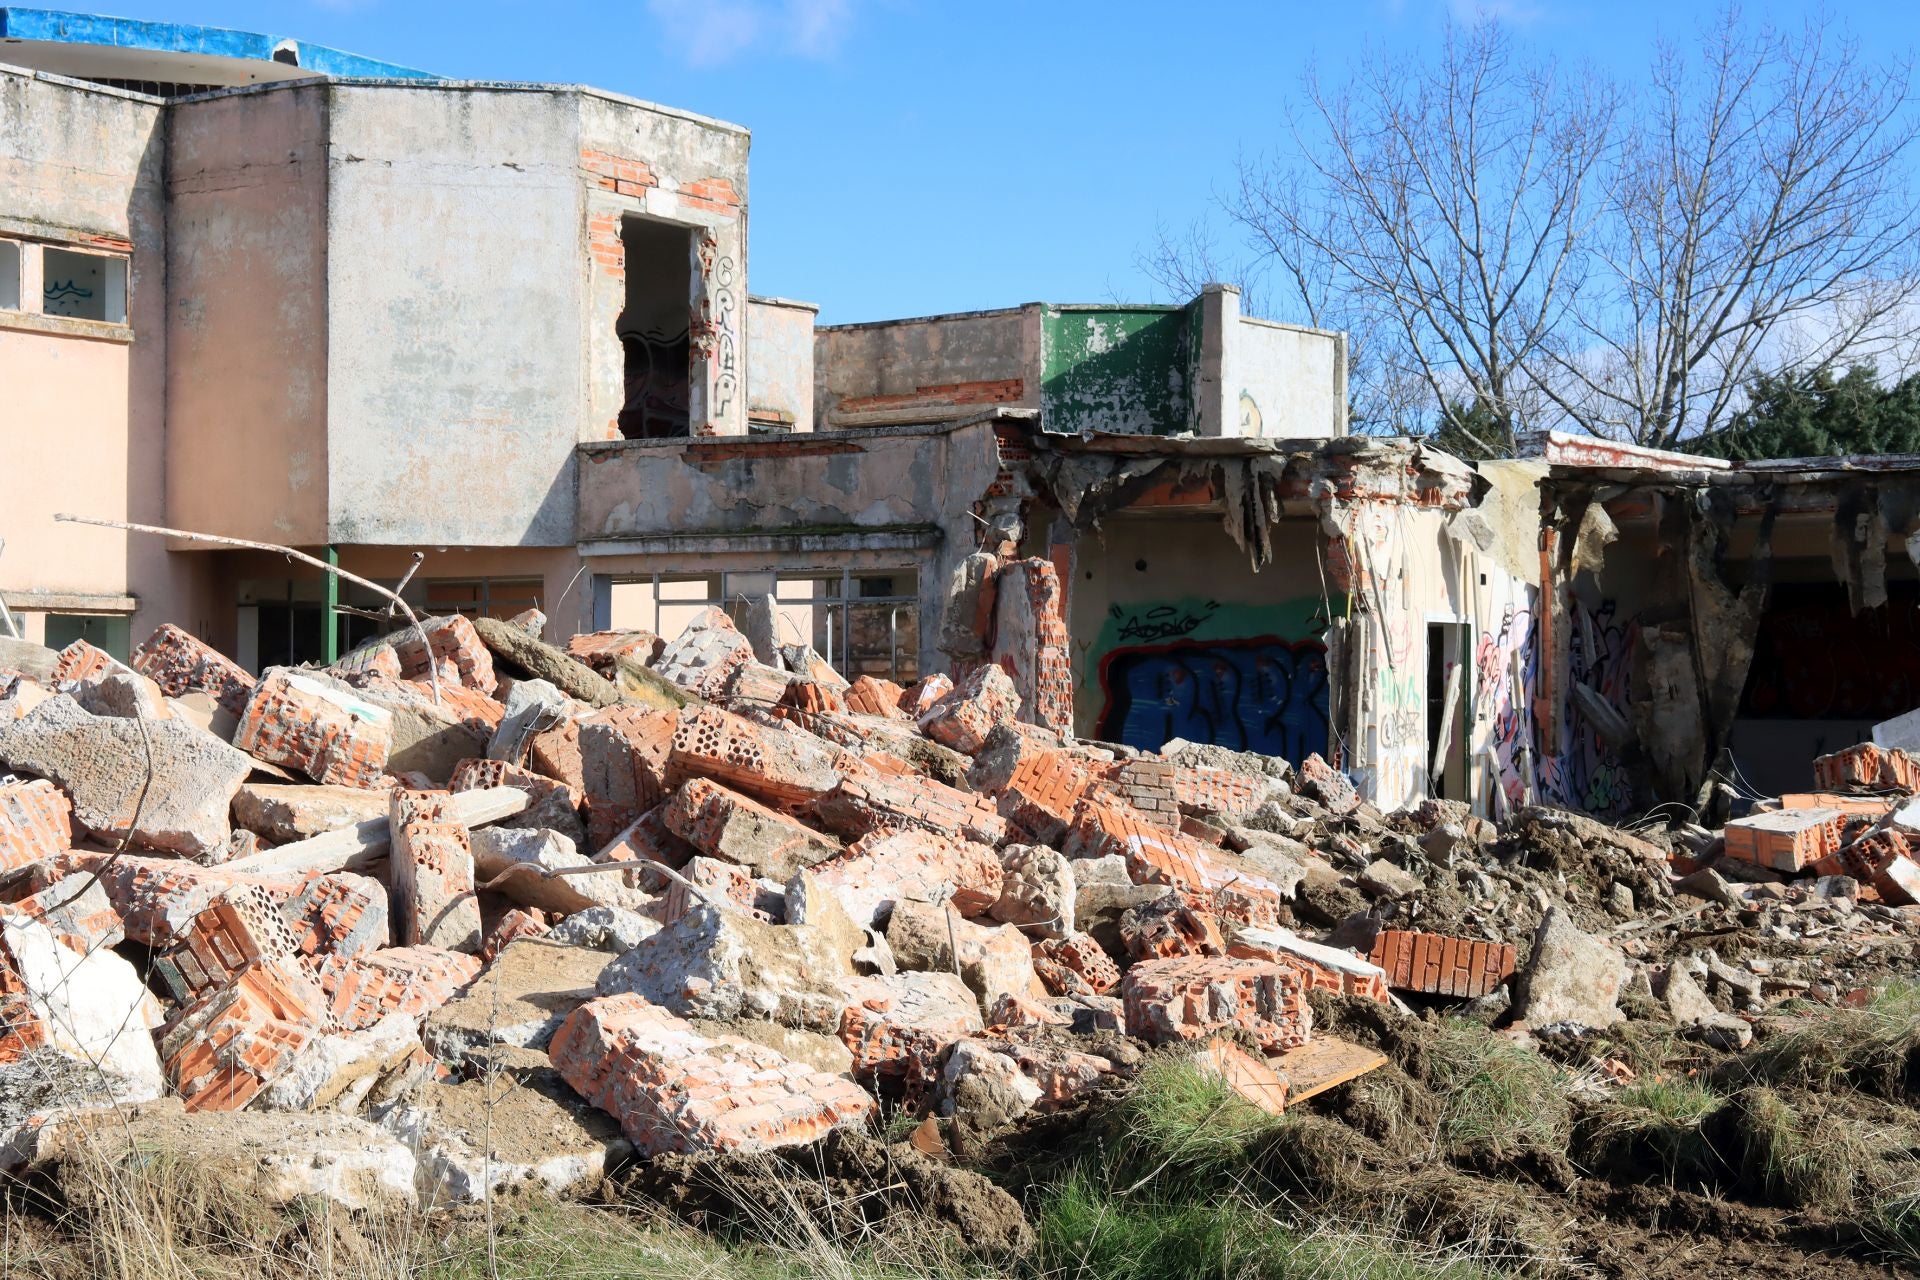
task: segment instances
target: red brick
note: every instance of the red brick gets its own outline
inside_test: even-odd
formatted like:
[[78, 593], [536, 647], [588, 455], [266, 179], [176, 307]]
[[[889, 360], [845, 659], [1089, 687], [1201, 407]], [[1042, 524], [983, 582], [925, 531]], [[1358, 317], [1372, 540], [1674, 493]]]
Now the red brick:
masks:
[[716, 706], [682, 708], [673, 733], [667, 768], [668, 784], [676, 786], [692, 778], [712, 778], [784, 811], [801, 809], [831, 792], [841, 779], [826, 745], [802, 730], [768, 727]]
[[843, 979], [841, 986], [849, 1000], [838, 1027], [839, 1038], [853, 1056], [853, 1072], [857, 1079], [875, 1079], [903, 1085], [910, 1096], [916, 1096], [934, 1080], [941, 1054], [957, 1041], [984, 1028], [973, 994], [952, 974], [909, 972], [887, 977]]
[[[1076, 932], [1059, 939], [1051, 939], [1035, 944], [1036, 972], [1041, 972], [1040, 962], [1044, 960], [1058, 965], [1079, 977], [1092, 994], [1101, 995], [1120, 984], [1121, 974], [1115, 963], [1091, 936], [1082, 932]], [[1042, 973], [1042, 980], [1055, 995], [1077, 994], [1070, 990], [1054, 990], [1055, 985]]]
[[983, 915], [999, 898], [1004, 874], [1000, 859], [991, 846], [955, 839], [924, 828], [875, 832], [856, 841], [842, 857], [818, 864], [813, 870], [822, 885], [835, 892], [857, 924], [870, 927], [885, 915], [893, 902], [906, 898], [932, 902], [945, 900], [963, 917]]
[[604, 676], [612, 678], [618, 658], [625, 658], [645, 666], [655, 660], [664, 646], [662, 639], [650, 631], [630, 629], [584, 633], [573, 636], [566, 646], [566, 652]]
[[1065, 751], [1048, 748], [1016, 733], [1002, 730], [989, 737], [968, 777], [972, 787], [994, 798], [999, 812], [1032, 843], [1058, 844], [1072, 823], [1079, 804], [1093, 793], [1097, 781]]
[[813, 1142], [838, 1125], [862, 1122], [876, 1110], [874, 1100], [850, 1081], [807, 1067], [761, 1045], [731, 1037], [707, 1038], [683, 1021], [633, 994], [596, 998], [572, 1012], [554, 1037], [548, 1053], [564, 1079], [587, 1100], [615, 1117], [642, 1156], [679, 1152], [752, 1151]]
[[1757, 813], [1727, 823], [1724, 830], [1726, 855], [1730, 857], [1785, 872], [1796, 872], [1839, 849], [1848, 815], [1833, 809], [1809, 808]]
[[423, 619], [418, 629], [408, 627], [390, 637], [389, 641], [400, 663], [402, 679], [425, 681], [430, 668], [436, 671], [443, 688], [452, 683], [488, 696], [493, 694], [498, 684], [491, 654], [468, 619], [459, 614]]
[[1255, 927], [1235, 930], [1226, 953], [1237, 958], [1266, 960], [1296, 969], [1308, 989], [1320, 989], [1386, 1003], [1390, 1000], [1386, 973], [1379, 966], [1348, 951], [1307, 941], [1278, 928]]
[[57, 684], [84, 680], [113, 670], [121, 666], [111, 655], [82, 639], [74, 641], [58, 652], [52, 673], [52, 680]]
[[302, 962], [326, 995], [331, 1015], [343, 1031], [352, 1031], [368, 1028], [388, 1015], [397, 1013], [410, 1018], [422, 1017], [449, 1001], [477, 977], [483, 966], [477, 956], [426, 946], [390, 948], [355, 957], [332, 955], [308, 958]]
[[237, 717], [243, 714], [257, 681], [252, 674], [187, 631], [172, 624], [162, 624], [132, 655], [132, 668], [155, 681], [168, 697], [177, 697], [192, 691], [204, 692], [225, 710]]
[[0, 784], [0, 870], [19, 867], [63, 853], [72, 847], [71, 804], [65, 792], [49, 780], [37, 780]]
[[1191, 956], [1142, 962], [1128, 971], [1122, 986], [1129, 1034], [1156, 1044], [1204, 1038], [1216, 1031], [1237, 1027], [1251, 1034], [1268, 1053], [1279, 1053], [1306, 1043], [1313, 1022], [1299, 975], [1285, 966], [1258, 960]]
[[294, 936], [298, 951], [305, 955], [336, 954], [353, 957], [386, 947], [391, 943], [387, 892], [379, 881], [349, 872], [308, 876], [297, 891], [280, 903], [280, 912]]
[[813, 807], [823, 826], [849, 840], [888, 828], [914, 828], [957, 835], [965, 839], [996, 846], [1008, 839], [1007, 825], [988, 798], [951, 788], [928, 777], [910, 774], [886, 774], [870, 766], [862, 773], [845, 773], [833, 790]]
[[475, 888], [473, 856], [467, 827], [452, 818], [449, 792], [394, 789], [390, 810], [392, 907], [395, 934], [404, 945], [431, 945], [458, 951], [477, 952], [483, 929]]
[[229, 984], [247, 968], [267, 961], [290, 960], [298, 954], [297, 942], [272, 899], [257, 885], [239, 885], [224, 890], [189, 923], [172, 946], [155, 958], [155, 970], [175, 1000], [186, 1004]]
[[1385, 930], [1377, 934], [1368, 959], [1385, 971], [1387, 985], [1395, 989], [1466, 998], [1487, 994], [1502, 983], [1515, 970], [1516, 956], [1513, 945], [1411, 931]]
[[663, 821], [669, 830], [703, 852], [783, 882], [799, 870], [842, 852], [839, 842], [814, 831], [800, 823], [706, 778], [694, 778], [683, 784], [663, 808]]
[[1154, 902], [1134, 908], [1123, 917], [1120, 931], [1123, 944], [1135, 961], [1189, 955], [1220, 956], [1227, 951], [1216, 917], [1193, 897], [1175, 891]]
[[124, 923], [99, 881], [87, 872], [64, 874], [26, 897], [0, 907], [0, 915], [16, 920], [37, 920], [48, 928], [61, 944], [82, 955], [97, 949], [116, 946], [126, 938]]
[[315, 680], [274, 668], [258, 685], [243, 711], [233, 745], [267, 762], [301, 770], [318, 782], [361, 787], [377, 786], [384, 775], [391, 739], [391, 714]]
[[295, 961], [285, 960], [251, 965], [188, 1007], [159, 1037], [159, 1049], [170, 1078], [189, 1110], [237, 1110], [246, 1106], [262, 1089], [287, 1072], [310, 1045], [332, 1030], [324, 994]]
[[483, 942], [479, 956], [483, 963], [491, 963], [510, 942], [523, 938], [539, 938], [550, 932], [550, 926], [538, 911], [516, 907], [508, 910], [487, 934]]
[[855, 679], [846, 691], [844, 697], [848, 712], [904, 720], [908, 717], [900, 705], [904, 690], [896, 683], [869, 675], [863, 675]]

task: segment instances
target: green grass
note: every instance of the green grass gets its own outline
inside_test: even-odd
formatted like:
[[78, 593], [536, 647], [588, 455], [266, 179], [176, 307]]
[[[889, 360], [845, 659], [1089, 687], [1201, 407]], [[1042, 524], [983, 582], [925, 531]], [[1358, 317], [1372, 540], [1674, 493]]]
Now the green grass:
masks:
[[1865, 1008], [1820, 1009], [1793, 1030], [1774, 1035], [1730, 1066], [1730, 1073], [1759, 1083], [1784, 1084], [1826, 1092], [1844, 1085], [1900, 1102], [1906, 1094], [1909, 1065], [1920, 1052], [1920, 983], [1898, 981], [1880, 990]]
[[1721, 1103], [1720, 1096], [1703, 1084], [1690, 1078], [1644, 1077], [1617, 1090], [1612, 1100], [1620, 1106], [1641, 1110], [1671, 1124], [1695, 1126]]
[[1570, 1134], [1572, 1115], [1563, 1072], [1541, 1055], [1492, 1034], [1476, 1024], [1456, 1021], [1445, 1023], [1428, 1048], [1427, 1083], [1442, 1100], [1441, 1136], [1450, 1146], [1504, 1156], [1527, 1150], [1563, 1150]]
[[1920, 1264], [1920, 1175], [1892, 1190], [1877, 1204], [1868, 1220], [1868, 1232], [1891, 1258], [1910, 1263]]
[[1301, 1230], [1246, 1200], [1231, 1195], [1208, 1202], [1118, 1196], [1097, 1178], [1078, 1173], [1052, 1190], [1036, 1218], [1039, 1243], [1030, 1273], [1065, 1280], [1474, 1280], [1494, 1274], [1460, 1252], [1422, 1249], [1360, 1233], [1326, 1228]]

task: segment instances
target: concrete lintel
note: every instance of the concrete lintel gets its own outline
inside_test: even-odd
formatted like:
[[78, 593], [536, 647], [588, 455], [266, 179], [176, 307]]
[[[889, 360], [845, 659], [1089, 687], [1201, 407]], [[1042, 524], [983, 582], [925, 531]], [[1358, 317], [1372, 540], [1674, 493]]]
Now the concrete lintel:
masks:
[[91, 614], [131, 614], [138, 609], [138, 598], [132, 595], [87, 593], [7, 590], [0, 593], [8, 609], [18, 612], [86, 613]]
[[867, 530], [801, 533], [679, 533], [580, 542], [579, 555], [592, 558], [637, 555], [693, 555], [753, 553], [893, 551], [930, 549], [940, 546], [944, 536], [938, 526], [896, 526]]

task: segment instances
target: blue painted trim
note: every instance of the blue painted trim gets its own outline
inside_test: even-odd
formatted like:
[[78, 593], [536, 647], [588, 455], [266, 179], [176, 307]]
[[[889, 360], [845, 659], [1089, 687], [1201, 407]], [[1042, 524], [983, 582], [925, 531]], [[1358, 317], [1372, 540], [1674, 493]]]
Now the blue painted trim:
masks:
[[19, 7], [0, 7], [0, 38], [137, 49], [159, 53], [177, 53], [271, 61], [277, 45], [292, 43], [301, 69], [329, 76], [387, 79], [438, 80], [432, 73], [364, 57], [321, 45], [269, 35], [202, 26], [126, 19], [108, 16]]

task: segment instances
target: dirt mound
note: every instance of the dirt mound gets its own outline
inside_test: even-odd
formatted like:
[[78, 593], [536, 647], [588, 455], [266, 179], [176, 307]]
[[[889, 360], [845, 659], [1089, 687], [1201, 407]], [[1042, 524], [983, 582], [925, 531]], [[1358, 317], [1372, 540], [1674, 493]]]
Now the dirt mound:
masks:
[[780, 1235], [780, 1221], [810, 1223], [835, 1242], [858, 1241], [876, 1231], [949, 1234], [953, 1241], [990, 1257], [1018, 1257], [1030, 1251], [1035, 1238], [1018, 1201], [980, 1173], [931, 1160], [903, 1141], [889, 1144], [857, 1131], [840, 1129], [813, 1146], [764, 1153], [661, 1157], [630, 1169], [615, 1180], [620, 1200], [659, 1204], [690, 1224], [705, 1230]]

